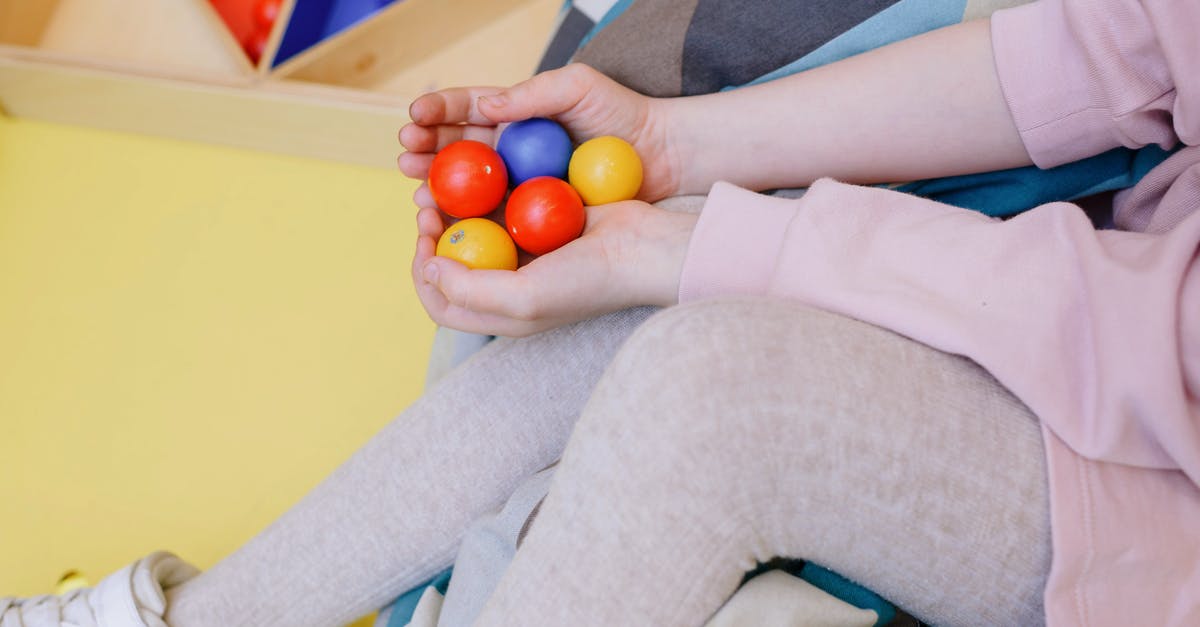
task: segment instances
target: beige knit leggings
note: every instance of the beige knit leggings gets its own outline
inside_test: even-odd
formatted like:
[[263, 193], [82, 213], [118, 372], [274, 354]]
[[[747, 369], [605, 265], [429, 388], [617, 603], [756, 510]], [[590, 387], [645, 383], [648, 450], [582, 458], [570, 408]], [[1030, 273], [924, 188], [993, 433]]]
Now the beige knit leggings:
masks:
[[867, 586], [922, 619], [939, 624], [1030, 625], [1042, 622], [1042, 591], [1050, 560], [1047, 490], [1040, 429], [1026, 408], [975, 364], [865, 324], [790, 303], [761, 300], [733, 300], [674, 307], [647, 318], [649, 309], [629, 310], [526, 339], [495, 341], [409, 409], [276, 523], [214, 568], [168, 593], [170, 626], [338, 625], [376, 608], [448, 565], [469, 522], [500, 505], [525, 477], [563, 456], [548, 496], [520, 551], [478, 623], [486, 625], [701, 625], [732, 593], [746, 570], [777, 555], [811, 559]]

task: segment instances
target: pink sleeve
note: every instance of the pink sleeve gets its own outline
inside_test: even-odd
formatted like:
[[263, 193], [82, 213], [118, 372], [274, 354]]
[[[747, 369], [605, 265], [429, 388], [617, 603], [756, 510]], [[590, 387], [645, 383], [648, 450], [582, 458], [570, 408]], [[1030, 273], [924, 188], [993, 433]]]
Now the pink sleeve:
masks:
[[1137, 147], [1157, 143], [1168, 149], [1182, 139], [1188, 146], [1200, 144], [1200, 2], [1189, 0], [1044, 0], [993, 14], [991, 25], [996, 66], [1007, 102], [1030, 156], [1039, 167], [1049, 167], [1081, 159], [1118, 146]]
[[886, 327], [936, 348], [973, 358], [1027, 404], [1067, 444], [1086, 457], [1151, 468], [1180, 468], [1200, 484], [1200, 261], [1195, 257], [1200, 236], [1200, 213], [1193, 214], [1169, 234], [1160, 236], [1095, 230], [1079, 208], [1063, 203], [1045, 205], [1005, 222], [905, 194], [821, 180], [799, 201], [761, 196], [721, 182], [713, 188], [690, 245], [680, 287], [681, 302], [728, 294], [758, 294], [789, 298]]

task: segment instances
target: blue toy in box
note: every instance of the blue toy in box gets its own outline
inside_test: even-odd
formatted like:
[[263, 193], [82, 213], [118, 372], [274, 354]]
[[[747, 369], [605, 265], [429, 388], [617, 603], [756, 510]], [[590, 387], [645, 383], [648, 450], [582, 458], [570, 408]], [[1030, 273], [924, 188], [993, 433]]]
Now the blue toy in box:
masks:
[[297, 0], [273, 63], [277, 66], [305, 50], [350, 27], [398, 0]]

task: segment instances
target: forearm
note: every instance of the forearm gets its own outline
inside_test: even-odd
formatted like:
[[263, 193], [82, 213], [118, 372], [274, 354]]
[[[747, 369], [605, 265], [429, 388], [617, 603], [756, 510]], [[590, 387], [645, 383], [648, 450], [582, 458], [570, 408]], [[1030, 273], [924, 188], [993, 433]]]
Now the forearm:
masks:
[[1006, 105], [995, 70], [988, 20], [979, 20], [945, 28], [780, 80], [728, 92], [664, 101], [680, 167], [682, 193], [705, 193], [714, 181], [724, 180], [752, 189], [805, 186], [824, 175], [855, 183], [900, 181], [1009, 168], [1031, 164]]

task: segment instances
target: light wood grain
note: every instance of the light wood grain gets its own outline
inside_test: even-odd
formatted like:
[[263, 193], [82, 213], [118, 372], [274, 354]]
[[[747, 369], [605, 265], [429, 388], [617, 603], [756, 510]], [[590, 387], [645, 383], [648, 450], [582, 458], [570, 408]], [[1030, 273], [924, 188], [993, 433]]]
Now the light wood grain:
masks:
[[264, 86], [253, 89], [220, 86], [76, 68], [0, 57], [0, 98], [9, 114], [49, 121], [229, 145], [373, 166], [392, 168], [399, 149], [395, 132], [407, 120], [406, 103], [397, 98], [389, 105], [383, 97], [363, 98], [361, 94], [311, 87], [291, 91], [287, 86]]
[[204, 6], [203, 0], [60, 0], [38, 45], [44, 49], [75, 55], [176, 70], [215, 74], [238, 75], [248, 71], [247, 64], [239, 58], [241, 51], [229, 49], [226, 35], [212, 21], [212, 11]]
[[[418, 91], [430, 82], [456, 82], [462, 77], [483, 75], [489, 70], [512, 69], [522, 75], [530, 73], [543, 49], [561, 4], [560, 0], [404, 0], [390, 6], [359, 27], [329, 39], [282, 65], [274, 72], [278, 77], [376, 90], [379, 85], [391, 85], [390, 91], [403, 94]], [[455, 63], [427, 63], [432, 58], [449, 49], [458, 52], [448, 57]], [[502, 76], [491, 76], [489, 83], [510, 78], [511, 72]], [[409, 80], [397, 81], [401, 75], [409, 76]], [[488, 70], [471, 72], [472, 67]]]
[[512, 10], [480, 28], [467, 34], [452, 45], [436, 48], [418, 64], [398, 68], [392, 73], [381, 76], [368, 88], [377, 92], [402, 95], [417, 94], [450, 86], [473, 85], [492, 85], [507, 86], [528, 78], [534, 71], [543, 54], [556, 21], [561, 3], [557, 0], [534, 0]]

